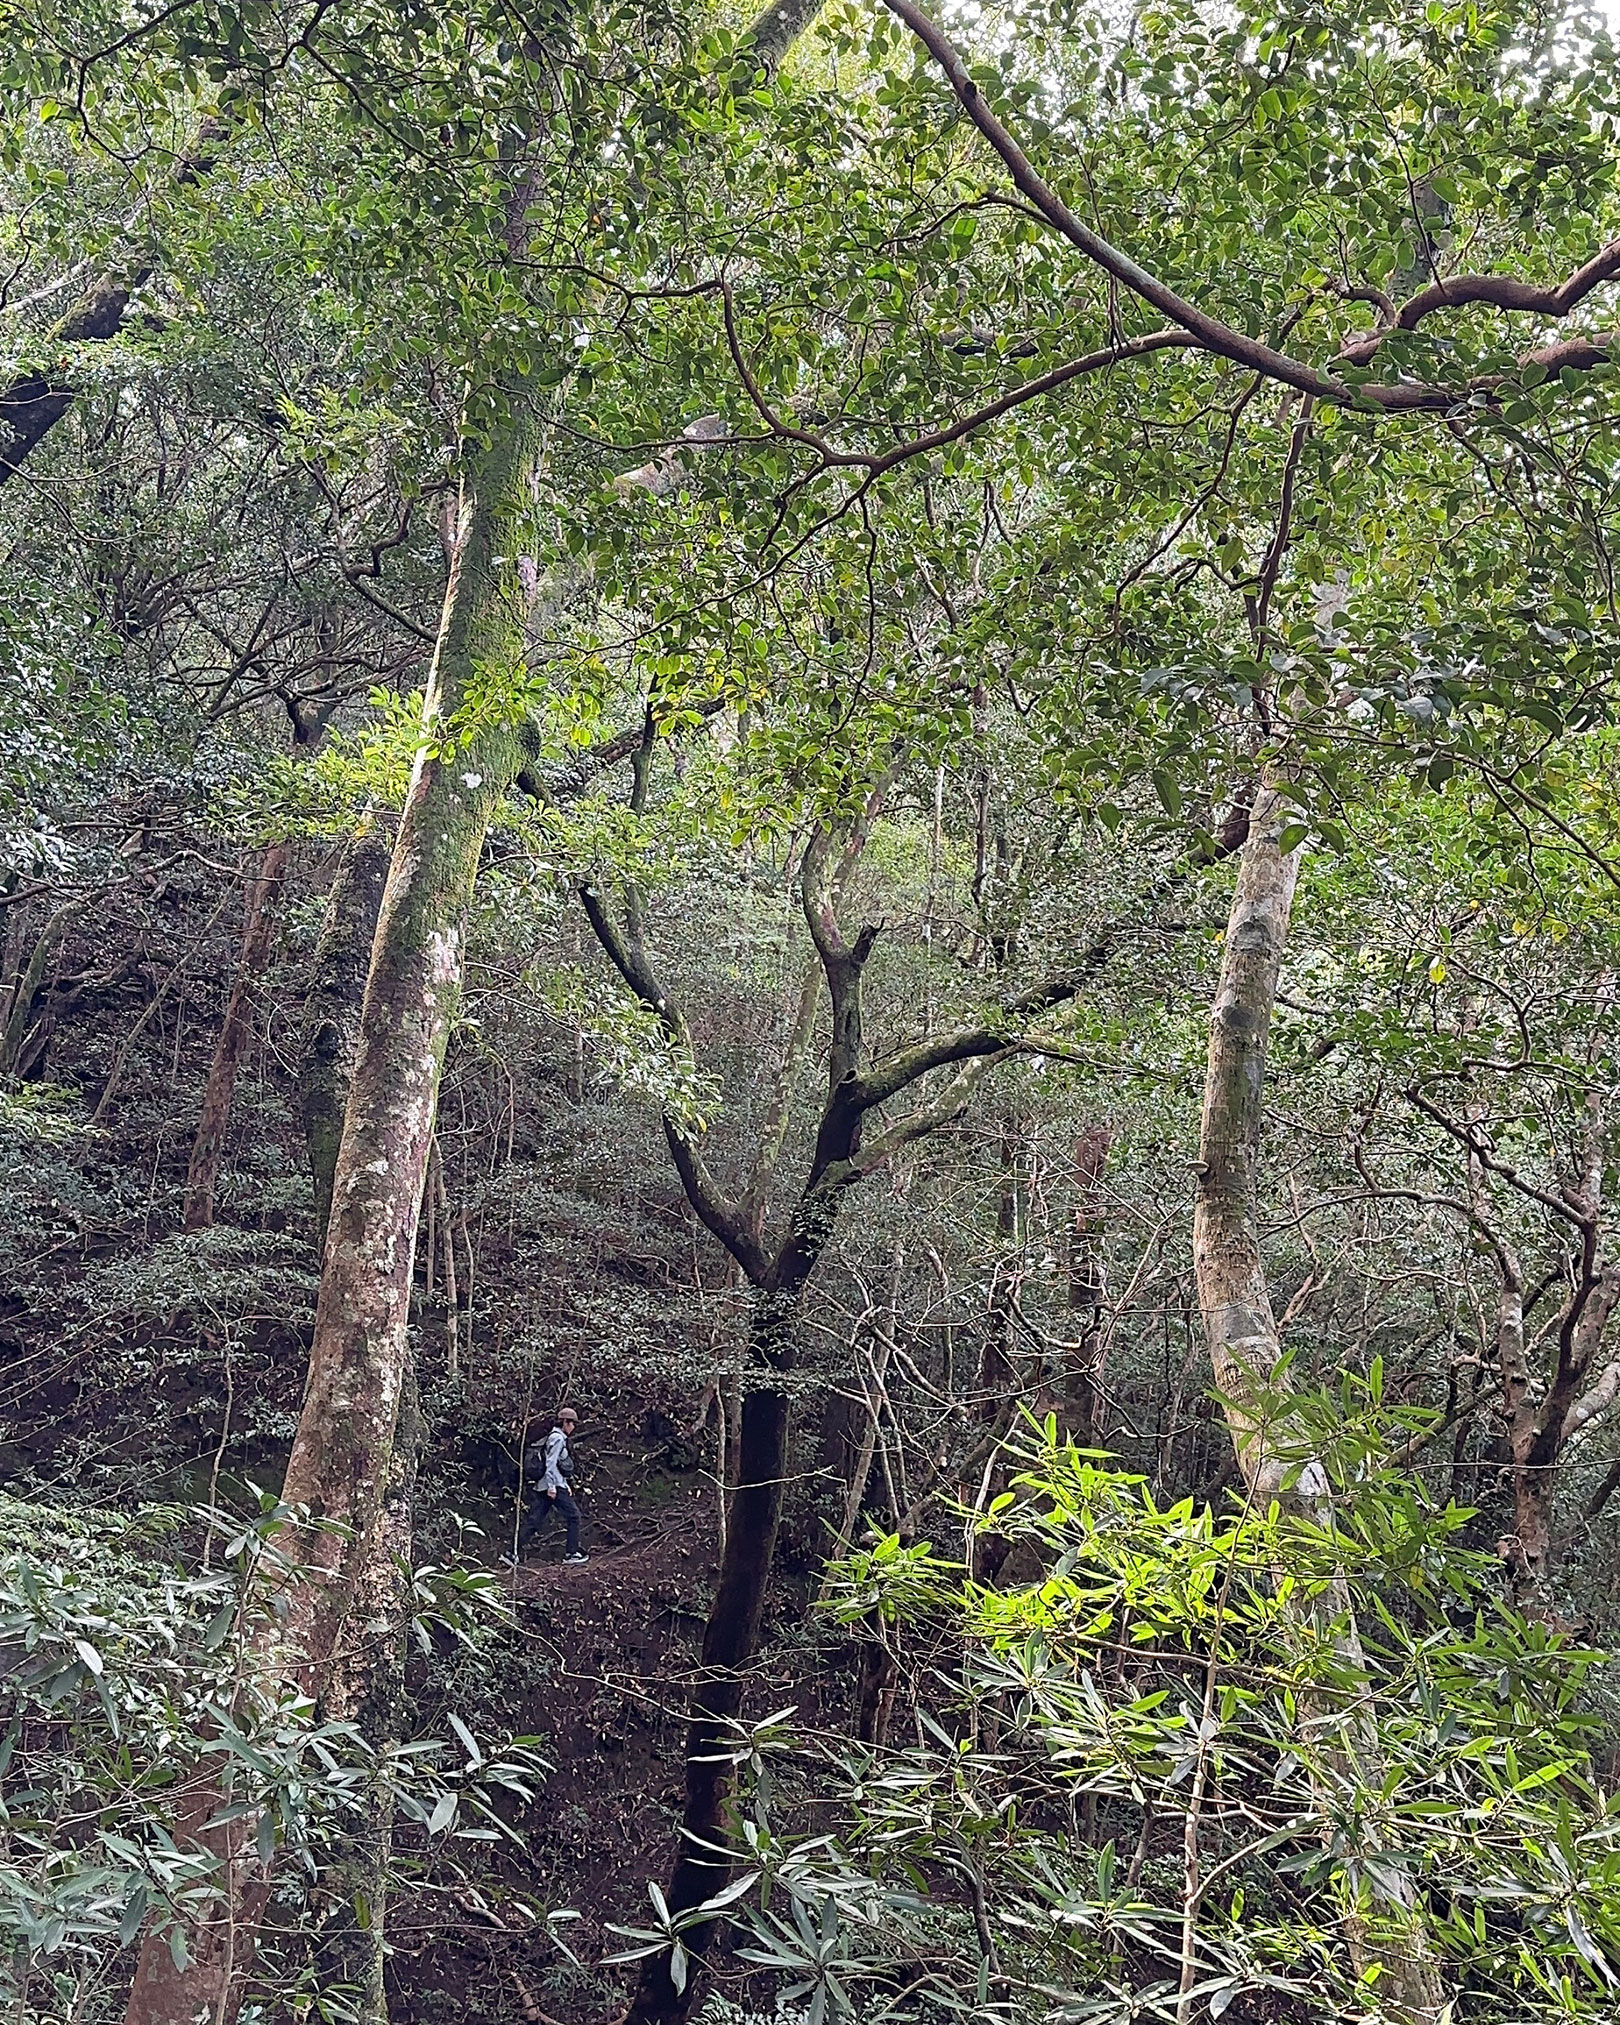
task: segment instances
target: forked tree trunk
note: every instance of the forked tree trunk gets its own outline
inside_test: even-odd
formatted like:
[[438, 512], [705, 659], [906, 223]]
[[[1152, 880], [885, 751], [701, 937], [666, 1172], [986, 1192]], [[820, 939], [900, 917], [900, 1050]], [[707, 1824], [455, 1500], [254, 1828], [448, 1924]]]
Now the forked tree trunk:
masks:
[[[901, 1050], [865, 1074], [861, 980], [879, 932], [870, 924], [848, 939], [837, 916], [844, 878], [867, 836], [870, 809], [847, 836], [840, 863], [831, 831], [819, 826], [805, 848], [798, 875], [804, 914], [824, 972], [830, 1005], [827, 1084], [808, 1177], [777, 1244], [762, 1244], [764, 1195], [753, 1187], [738, 1201], [727, 1196], [708, 1169], [699, 1141], [679, 1117], [665, 1114], [665, 1136], [689, 1200], [702, 1222], [724, 1244], [755, 1290], [748, 1379], [742, 1409], [738, 1469], [719, 1581], [708, 1624], [686, 1755], [686, 1802], [667, 1904], [674, 1917], [694, 1913], [724, 1885], [731, 1871], [729, 1727], [741, 1706], [743, 1670], [756, 1648], [779, 1519], [787, 1460], [788, 1400], [782, 1378], [792, 1363], [791, 1331], [799, 1300], [833, 1235], [847, 1190], [886, 1159], [960, 1116], [981, 1073], [1010, 1054], [1002, 1027], [973, 1027]], [[595, 933], [621, 975], [683, 1053], [692, 1046], [684, 1017], [659, 980], [647, 946], [642, 898], [631, 881], [622, 924], [595, 881], [585, 881], [579, 894]], [[679, 2025], [696, 1995], [697, 1974], [678, 1975], [674, 1948], [646, 1957], [625, 2025]], [[945, 1066], [957, 1072], [935, 1096], [870, 1139], [864, 1135], [868, 1115]], [[682, 1959], [702, 1956], [714, 1922], [700, 1917], [678, 1934]], [[651, 740], [643, 740], [631, 808], [644, 809]], [[1073, 979], [1042, 987], [1038, 1002], [1047, 1007], [1074, 994]], [[802, 995], [797, 1033], [807, 1031]]]
[[[1620, 1370], [1604, 1366], [1603, 1341], [1620, 1300], [1620, 1261], [1601, 1266], [1596, 1262], [1596, 1189], [1601, 1183], [1601, 1169], [1589, 1197], [1595, 1211], [1591, 1255], [1585, 1262], [1588, 1275], [1560, 1317], [1553, 1373], [1540, 1400], [1532, 1400], [1521, 1391], [1513, 1403], [1510, 1425], [1515, 1532], [1509, 1551], [1509, 1571], [1517, 1603], [1527, 1616], [1546, 1622], [1556, 1615], [1553, 1582], [1556, 1566], [1555, 1512], [1560, 1467], [1568, 1441], [1608, 1410], [1620, 1390]], [[1522, 1366], [1524, 1342], [1523, 1302], [1519, 1296], [1517, 1338]]]
[[314, 956], [313, 973], [306, 1005], [299, 1069], [300, 1104], [315, 1198], [317, 1253], [324, 1253], [348, 1092], [359, 1041], [362, 1005], [376, 927], [389, 868], [390, 848], [386, 838], [372, 831], [353, 838], [343, 851]]
[[213, 1224], [218, 1176], [229, 1127], [237, 1074], [252, 1035], [254, 993], [271, 953], [278, 906], [291, 858], [291, 844], [282, 842], [266, 847], [245, 887], [243, 935], [239, 957], [208, 1075], [188, 1168], [183, 1227], [190, 1232]]
[[[331, 1688], [340, 1632], [352, 1611], [365, 1609], [394, 1537], [395, 1432], [407, 1375], [407, 1325], [418, 1218], [444, 1054], [461, 993], [463, 922], [489, 817], [526, 757], [518, 731], [497, 722], [447, 753], [433, 741], [460, 708], [474, 678], [511, 660], [514, 636], [498, 536], [527, 462], [531, 437], [522, 409], [516, 408], [468, 472], [438, 643], [423, 706], [424, 741], [411, 778], [377, 927], [340, 1150], [303, 1407], [285, 1478], [283, 1499], [324, 1524], [290, 1530], [279, 1544], [296, 1566], [256, 1657], [320, 1698]], [[238, 2005], [255, 1912], [233, 1874], [219, 1907], [192, 1935], [193, 1966], [176, 1968], [165, 1940], [150, 1931], [143, 1942], [127, 2025], [231, 2025]], [[342, 1691], [351, 1706], [365, 1699], [362, 1686], [350, 1678]]]
[[[1201, 1131], [1194, 1224], [1195, 1271], [1206, 1338], [1242, 1475], [1251, 1499], [1263, 1505], [1277, 1499], [1319, 1523], [1329, 1518], [1327, 1473], [1291, 1443], [1286, 1400], [1272, 1396], [1273, 1375], [1282, 1351], [1259, 1245], [1258, 1178], [1267, 1051], [1298, 871], [1298, 852], [1280, 849], [1283, 804], [1268, 786], [1256, 796], [1229, 917], [1211, 1029]], [[1378, 2002], [1395, 2025], [1438, 2025], [1448, 2008], [1438, 1962], [1413, 1894], [1390, 1910], [1388, 1935], [1371, 1942], [1358, 1917], [1346, 1922], [1357, 1967], [1378, 1964]], [[1376, 1744], [1366, 1724], [1344, 1722], [1343, 1761], [1348, 1775], [1377, 1789]], [[1340, 1636], [1347, 1662], [1360, 1667], [1360, 1637], [1351, 1618]]]

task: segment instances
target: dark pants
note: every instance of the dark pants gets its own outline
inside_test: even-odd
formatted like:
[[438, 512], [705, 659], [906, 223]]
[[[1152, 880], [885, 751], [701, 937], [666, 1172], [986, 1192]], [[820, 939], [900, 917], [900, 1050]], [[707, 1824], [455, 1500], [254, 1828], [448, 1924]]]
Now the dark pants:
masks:
[[566, 1554], [578, 1553], [580, 1544], [580, 1511], [570, 1489], [558, 1489], [554, 1499], [538, 1488], [528, 1494], [527, 1508], [518, 1534], [517, 1551], [520, 1556], [531, 1542], [549, 1523], [554, 1513], [562, 1517], [566, 1527]]

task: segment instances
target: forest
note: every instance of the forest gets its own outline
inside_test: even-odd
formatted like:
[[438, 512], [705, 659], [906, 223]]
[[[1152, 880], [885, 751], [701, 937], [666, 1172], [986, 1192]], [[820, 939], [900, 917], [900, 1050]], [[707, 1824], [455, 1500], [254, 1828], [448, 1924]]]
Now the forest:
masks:
[[37, 2025], [1609, 2025], [1620, 1997], [1620, 15], [1570, 0], [768, 0], [0, 0], [0, 2020]]

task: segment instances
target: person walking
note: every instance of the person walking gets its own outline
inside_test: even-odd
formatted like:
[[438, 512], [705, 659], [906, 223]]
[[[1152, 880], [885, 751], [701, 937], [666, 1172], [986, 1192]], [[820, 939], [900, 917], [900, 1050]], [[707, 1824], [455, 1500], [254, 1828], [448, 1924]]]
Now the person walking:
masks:
[[570, 1486], [576, 1469], [568, 1443], [578, 1424], [578, 1414], [572, 1406], [561, 1407], [541, 1449], [531, 1449], [525, 1457], [524, 1476], [537, 1478], [534, 1494], [529, 1498], [516, 1543], [516, 1559], [521, 1560], [528, 1546], [557, 1514], [564, 1520], [566, 1531], [564, 1565], [584, 1565], [589, 1557], [580, 1550], [580, 1511]]

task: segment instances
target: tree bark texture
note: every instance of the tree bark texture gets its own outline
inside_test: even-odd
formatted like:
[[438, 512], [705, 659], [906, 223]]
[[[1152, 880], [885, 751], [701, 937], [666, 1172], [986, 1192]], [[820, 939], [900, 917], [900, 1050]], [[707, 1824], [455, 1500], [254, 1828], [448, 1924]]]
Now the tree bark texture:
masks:
[[252, 1035], [254, 992], [271, 954], [278, 906], [291, 860], [291, 844], [282, 842], [266, 847], [245, 886], [242, 946], [210, 1066], [188, 1167], [183, 1227], [190, 1232], [213, 1224], [218, 1177], [228, 1133], [237, 1075]]
[[142, 1940], [125, 2014], [127, 2025], [215, 2025], [235, 2018], [252, 1964], [256, 1936], [269, 1897], [270, 1879], [256, 1857], [253, 1816], [210, 1826], [230, 1803], [230, 1790], [210, 1773], [191, 1780], [176, 1811], [174, 1841], [182, 1851], [205, 1850], [217, 1866], [222, 1898], [218, 1915], [196, 1925], [187, 1933], [184, 1965], [176, 1964], [167, 1937], [149, 1927]]
[[[489, 447], [469, 461], [439, 636], [423, 705], [423, 736], [395, 843], [372, 952], [341, 1142], [304, 1401], [284, 1481], [283, 1500], [323, 1524], [289, 1526], [280, 1545], [296, 1569], [279, 1596], [284, 1615], [269, 1615], [259, 1663], [294, 1679], [318, 1701], [335, 1692], [352, 1707], [364, 1699], [363, 1685], [345, 1672], [338, 1639], [352, 1613], [372, 1609], [371, 1592], [397, 1533], [395, 1435], [408, 1369], [407, 1328], [417, 1227], [442, 1065], [460, 997], [464, 919], [489, 818], [527, 756], [520, 729], [497, 720], [460, 736], [455, 721], [474, 683], [522, 652], [520, 592], [499, 557], [506, 514], [528, 465], [532, 434], [523, 410], [515, 407]], [[144, 1940], [127, 2025], [232, 2025], [242, 1986], [226, 1972], [218, 1932], [251, 1927], [250, 1910], [230, 1876], [222, 1903], [193, 1938], [196, 1969], [176, 1970], [165, 1941], [149, 1931]]]
[[372, 831], [353, 838], [343, 851], [315, 952], [299, 1062], [299, 1098], [314, 1192], [318, 1252], [324, 1252], [347, 1098], [359, 1041], [364, 992], [391, 854], [388, 839]]
[[460, 1002], [465, 916], [489, 819], [527, 757], [520, 730], [498, 722], [459, 738], [454, 722], [475, 679], [521, 655], [521, 594], [497, 561], [499, 530], [527, 459], [530, 432], [514, 417], [471, 471], [438, 646], [424, 704], [424, 735], [393, 850], [372, 949], [340, 1147], [305, 1399], [284, 1482], [284, 1501], [347, 1530], [313, 1530], [300, 1537], [302, 1575], [289, 1590], [288, 1640], [308, 1685], [321, 1686], [374, 1529], [381, 1523], [403, 1378], [416, 1235], [445, 1051]]
[[328, 1678], [321, 1711], [327, 1718], [351, 1720], [375, 1756], [357, 1818], [351, 1822], [326, 1879], [333, 1906], [317, 1942], [323, 1988], [348, 1992], [360, 2025], [387, 2025], [384, 1927], [395, 1802], [392, 1748], [402, 1741], [414, 1491], [424, 1435], [413, 1359], [407, 1366], [388, 1481], [373, 1553], [345, 1629], [345, 1657]]
[[[1298, 851], [1283, 853], [1278, 843], [1282, 804], [1268, 787], [1256, 797], [1231, 907], [1211, 1025], [1194, 1212], [1195, 1272], [1207, 1343], [1245, 1482], [1261, 1505], [1283, 1495], [1291, 1459], [1279, 1453], [1278, 1430], [1263, 1395], [1282, 1352], [1260, 1250], [1257, 1188], [1267, 1048], [1298, 871]], [[1302, 1480], [1299, 1494], [1308, 1498], [1326, 1488]]]
[[[1502, 1365], [1507, 1402], [1515, 1529], [1506, 1554], [1516, 1601], [1526, 1614], [1543, 1620], [1553, 1614], [1552, 1580], [1556, 1567], [1555, 1507], [1559, 1468], [1567, 1442], [1608, 1408], [1620, 1387], [1620, 1370], [1611, 1367], [1590, 1383], [1601, 1364], [1603, 1340], [1620, 1297], [1620, 1264], [1601, 1265], [1595, 1257], [1596, 1205], [1594, 1201], [1590, 1242], [1577, 1289], [1561, 1316], [1550, 1382], [1536, 1394], [1529, 1389], [1522, 1292], [1518, 1294], [1516, 1317], [1508, 1312], [1511, 1294], [1504, 1292]], [[1515, 1369], [1520, 1382], [1508, 1382]]]
[[[698, 1682], [693, 1695], [684, 1758], [685, 1795], [677, 1854], [665, 1898], [675, 1917], [691, 1912], [723, 1889], [731, 1874], [734, 1722], [741, 1711], [748, 1664], [757, 1649], [788, 1464], [790, 1417], [788, 1393], [768, 1375], [785, 1372], [792, 1362], [792, 1320], [799, 1288], [784, 1295], [757, 1293], [750, 1326], [750, 1374], [741, 1407], [737, 1479], [731, 1495], [724, 1554], [705, 1631]], [[697, 1993], [695, 1971], [676, 1989], [670, 1952], [647, 1961], [626, 2018], [635, 2025], [683, 2018]], [[682, 1939], [689, 1953], [701, 1957], [713, 1937], [712, 1921], [686, 1928]]]
[[[1282, 1350], [1260, 1250], [1258, 1180], [1268, 1045], [1298, 873], [1299, 853], [1279, 847], [1284, 806], [1268, 785], [1255, 798], [1230, 913], [1211, 1025], [1194, 1218], [1194, 1265], [1206, 1339], [1244, 1483], [1253, 1502], [1263, 1507], [1275, 1500], [1318, 1523], [1329, 1521], [1329, 1480], [1320, 1463], [1290, 1444], [1286, 1401], [1266, 1396]], [[1344, 1923], [1356, 1969], [1378, 1964], [1378, 2002], [1395, 2025], [1438, 2025], [1448, 2008], [1437, 1959], [1410, 1886], [1408, 1902], [1391, 1907], [1376, 1938], [1354, 1909]], [[1339, 1721], [1342, 1737], [1330, 1752], [1345, 1780], [1376, 1793], [1381, 1783], [1376, 1740], [1369, 1722]], [[1347, 1667], [1363, 1670], [1359, 1635], [1345, 1594], [1332, 1600], [1347, 1618], [1337, 1637]], [[1326, 1711], [1317, 1711], [1317, 1727], [1326, 1727]]]

